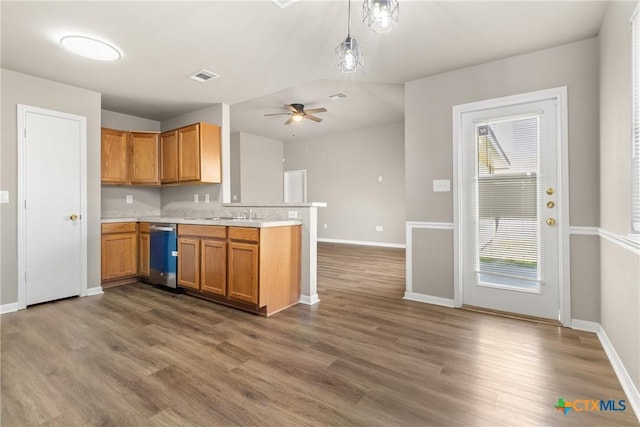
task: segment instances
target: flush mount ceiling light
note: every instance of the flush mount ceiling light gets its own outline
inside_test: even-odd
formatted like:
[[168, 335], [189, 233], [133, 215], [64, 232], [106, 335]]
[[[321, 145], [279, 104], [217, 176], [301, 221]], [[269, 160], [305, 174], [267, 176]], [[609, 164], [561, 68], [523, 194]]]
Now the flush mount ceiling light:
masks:
[[392, 31], [399, 21], [399, 5], [397, 0], [365, 0], [363, 6], [363, 22], [365, 22], [370, 29], [377, 33], [383, 33]]
[[113, 46], [99, 40], [84, 36], [74, 35], [71, 35], [60, 38], [60, 44], [66, 49], [76, 54], [92, 59], [104, 61], [113, 61], [121, 58], [121, 54], [119, 50]]
[[350, 36], [350, 0], [349, 0], [348, 19], [348, 34], [346, 39], [336, 47], [335, 51], [336, 55], [336, 65], [339, 70], [344, 73], [352, 73], [357, 71], [363, 64], [363, 50], [359, 43]]

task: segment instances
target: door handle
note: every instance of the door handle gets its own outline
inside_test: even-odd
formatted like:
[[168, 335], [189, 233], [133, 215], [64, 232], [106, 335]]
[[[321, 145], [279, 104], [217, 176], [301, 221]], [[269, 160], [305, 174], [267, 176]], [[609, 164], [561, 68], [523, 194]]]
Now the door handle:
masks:
[[552, 226], [556, 224], [556, 220], [553, 218], [549, 218], [546, 220], [546, 224], [550, 226]]
[[71, 214], [69, 217], [70, 220], [73, 221], [77, 221], [79, 219], [79, 215], [75, 214]]

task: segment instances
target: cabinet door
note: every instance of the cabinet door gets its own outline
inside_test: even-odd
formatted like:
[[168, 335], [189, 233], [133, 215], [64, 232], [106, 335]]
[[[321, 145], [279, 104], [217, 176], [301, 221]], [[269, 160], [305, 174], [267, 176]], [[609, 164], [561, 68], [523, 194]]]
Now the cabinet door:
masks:
[[158, 134], [152, 133], [144, 133], [132, 132], [130, 135], [130, 173], [129, 175], [131, 184], [159, 184], [159, 138]]
[[179, 171], [179, 181], [200, 181], [200, 124], [194, 125], [185, 127], [178, 130], [178, 143], [179, 153], [178, 157]]
[[128, 143], [128, 132], [103, 128], [101, 131], [101, 179], [102, 183], [122, 184], [128, 183], [128, 165], [127, 161]]
[[200, 274], [199, 270], [200, 262], [200, 243], [199, 239], [185, 238], [178, 238], [178, 277], [177, 281], [179, 285], [198, 290], [200, 289], [200, 282], [199, 278]]
[[226, 295], [226, 263], [227, 259], [226, 252], [226, 242], [223, 240], [201, 240], [201, 280], [200, 285], [202, 291], [209, 292], [221, 295]]
[[161, 183], [174, 183], [179, 181], [178, 172], [178, 131], [177, 130], [162, 133], [160, 137], [161, 153]]
[[228, 297], [235, 300], [256, 304], [258, 303], [258, 244], [244, 243], [230, 241], [228, 255]]
[[137, 258], [136, 233], [127, 233], [125, 234], [106, 234], [102, 235], [102, 280], [107, 280], [131, 276], [135, 276], [137, 272]]
[[139, 245], [138, 268], [138, 275], [142, 277], [149, 278], [150, 274], [150, 235], [147, 233], [141, 233], [139, 236], [138, 247]]

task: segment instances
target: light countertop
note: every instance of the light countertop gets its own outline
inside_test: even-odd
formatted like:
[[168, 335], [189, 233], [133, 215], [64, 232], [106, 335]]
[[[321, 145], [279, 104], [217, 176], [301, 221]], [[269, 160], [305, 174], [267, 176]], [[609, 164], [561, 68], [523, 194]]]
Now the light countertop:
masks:
[[301, 225], [303, 221], [288, 219], [264, 219], [258, 218], [250, 220], [246, 219], [238, 219], [222, 218], [214, 219], [215, 217], [192, 218], [172, 217], [141, 217], [135, 218], [131, 217], [115, 218], [103, 218], [100, 222], [105, 223], [132, 222], [165, 223], [203, 225], [233, 226], [244, 227], [262, 228]]

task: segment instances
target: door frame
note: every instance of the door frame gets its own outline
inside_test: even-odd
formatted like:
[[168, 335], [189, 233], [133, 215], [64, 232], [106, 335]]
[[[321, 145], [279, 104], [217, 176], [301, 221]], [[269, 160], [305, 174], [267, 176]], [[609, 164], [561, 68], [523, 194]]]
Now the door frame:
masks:
[[558, 107], [556, 111], [557, 117], [557, 149], [558, 167], [557, 171], [558, 181], [557, 189], [558, 199], [558, 228], [559, 236], [558, 243], [559, 269], [558, 273], [559, 289], [560, 322], [565, 326], [571, 326], [570, 260], [569, 187], [568, 152], [568, 119], [567, 86], [547, 89], [453, 106], [452, 110], [453, 118], [453, 173], [454, 229], [454, 307], [461, 307], [463, 303], [463, 292], [464, 242], [469, 240], [464, 234], [462, 224], [466, 213], [461, 211], [462, 201], [466, 197], [470, 197], [461, 186], [464, 171], [462, 164], [464, 145], [462, 128], [463, 124], [462, 115], [466, 113], [545, 100], [554, 100]]
[[26, 217], [25, 208], [26, 198], [25, 189], [27, 168], [26, 160], [26, 113], [34, 113], [47, 115], [59, 118], [78, 121], [80, 125], [80, 175], [79, 179], [81, 199], [80, 204], [80, 232], [81, 236], [80, 259], [80, 296], [87, 296], [87, 181], [86, 149], [87, 143], [87, 134], [86, 117], [22, 104], [17, 104], [17, 154], [18, 158], [17, 165], [17, 195], [16, 200], [17, 208], [17, 236], [18, 310], [25, 309], [27, 300], [26, 293], [27, 289], [26, 280]]
[[307, 199], [307, 169], [302, 169], [300, 170], [291, 170], [283, 171], [283, 202], [286, 195], [288, 186], [287, 181], [287, 174], [301, 173], [303, 177], [303, 203], [306, 203]]

